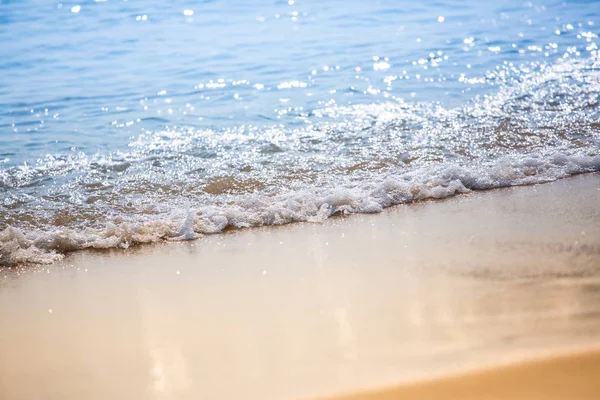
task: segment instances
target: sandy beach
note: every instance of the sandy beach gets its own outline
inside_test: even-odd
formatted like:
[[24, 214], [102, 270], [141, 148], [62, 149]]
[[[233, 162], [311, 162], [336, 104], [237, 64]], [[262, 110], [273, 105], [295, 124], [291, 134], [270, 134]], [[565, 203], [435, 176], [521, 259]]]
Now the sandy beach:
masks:
[[175, 242], [107, 252], [76, 252], [54, 265], [0, 270], [0, 399], [306, 399], [351, 394], [347, 399], [437, 398], [522, 399], [600, 398], [600, 375], [600, 174], [587, 174], [547, 184], [471, 193], [442, 201], [431, 201], [393, 207], [379, 214], [332, 218], [321, 224], [303, 224], [235, 231], [187, 242]]
[[335, 0], [220, 1], [98, 0], [59, 2], [0, 1], [0, 400], [427, 400], [600, 400], [600, 2], [435, 0], [431, 2]]
[[499, 367], [448, 378], [427, 381], [416, 384], [409, 384], [392, 389], [369, 392], [362, 392], [339, 398], [336, 400], [358, 400], [423, 399], [508, 399], [539, 400], [569, 399], [590, 400], [597, 399], [600, 392], [600, 351], [597, 350], [560, 356], [520, 363], [505, 367]]

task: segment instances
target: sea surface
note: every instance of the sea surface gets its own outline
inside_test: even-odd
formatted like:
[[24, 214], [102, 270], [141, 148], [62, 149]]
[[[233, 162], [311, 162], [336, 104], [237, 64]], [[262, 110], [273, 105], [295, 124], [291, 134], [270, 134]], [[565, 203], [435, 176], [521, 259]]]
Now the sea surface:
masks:
[[163, 240], [188, 240], [230, 229], [323, 220], [335, 214], [378, 212], [391, 205], [499, 187], [533, 184], [600, 169], [600, 3], [592, 1], [357, 1], [271, 1], [93, 0], [61, 2], [44, 0], [0, 0], [0, 266], [53, 262], [72, 250], [116, 248]]

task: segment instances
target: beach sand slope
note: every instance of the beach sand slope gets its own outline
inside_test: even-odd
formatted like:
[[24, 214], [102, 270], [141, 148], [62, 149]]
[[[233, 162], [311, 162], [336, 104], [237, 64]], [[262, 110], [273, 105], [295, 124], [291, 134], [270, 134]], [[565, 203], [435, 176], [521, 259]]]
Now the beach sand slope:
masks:
[[[80, 252], [50, 266], [0, 270], [0, 400], [35, 399], [285, 399], [312, 398], [347, 393], [359, 393], [358, 398], [599, 399], [598, 353], [584, 352], [600, 345], [600, 174], [589, 174], [542, 185], [473, 193], [449, 199], [394, 207], [379, 214], [333, 218], [321, 224], [305, 224], [237, 231], [188, 242], [175, 242], [109, 252]], [[509, 367], [493, 368], [546, 357], [547, 361]], [[577, 357], [551, 358], [558, 354], [577, 351]], [[404, 384], [388, 391], [364, 392]]]

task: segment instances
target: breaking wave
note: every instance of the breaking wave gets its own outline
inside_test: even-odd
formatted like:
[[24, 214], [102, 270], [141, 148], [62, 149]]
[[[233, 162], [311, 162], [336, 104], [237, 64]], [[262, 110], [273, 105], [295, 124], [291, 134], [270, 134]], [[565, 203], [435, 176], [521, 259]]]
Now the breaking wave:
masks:
[[[34, 163], [0, 168], [0, 190], [5, 198], [0, 208], [0, 267], [32, 263], [52, 263], [74, 250], [122, 248], [165, 240], [189, 240], [231, 228], [244, 228], [300, 222], [320, 222], [335, 214], [376, 213], [389, 206], [429, 199], [439, 199], [470, 191], [547, 182], [580, 173], [600, 171], [600, 71], [596, 56], [589, 59], [521, 66], [516, 78], [500, 85], [494, 94], [474, 98], [470, 103], [449, 110], [436, 103], [416, 104], [398, 102], [342, 107], [332, 106], [297, 114], [298, 128], [275, 126], [265, 128], [239, 127], [224, 131], [173, 128], [159, 132], [148, 132], [131, 141], [128, 152], [70, 156], [50, 155]], [[505, 76], [500, 69], [484, 79], [493, 81]]]

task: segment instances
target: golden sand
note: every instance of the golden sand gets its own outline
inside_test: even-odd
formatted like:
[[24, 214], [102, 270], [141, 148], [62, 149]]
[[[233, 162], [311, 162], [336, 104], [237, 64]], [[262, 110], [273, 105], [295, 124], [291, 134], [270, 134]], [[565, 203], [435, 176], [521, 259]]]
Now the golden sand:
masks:
[[399, 400], [408, 399], [431, 400], [569, 400], [600, 400], [600, 351], [596, 350], [533, 361], [519, 363], [514, 365], [490, 369], [458, 376], [402, 386], [379, 391], [355, 393], [350, 395], [331, 398], [337, 400]]
[[[469, 194], [444, 201], [398, 206], [376, 215], [361, 215], [331, 219], [322, 224], [298, 224], [284, 227], [247, 230], [205, 237], [193, 242], [171, 243], [105, 253], [76, 253], [60, 263], [45, 267], [0, 271], [0, 400], [211, 399], [302, 399], [387, 387], [600, 346], [600, 174], [590, 174], [543, 185]], [[381, 393], [382, 399], [419, 390], [418, 399], [444, 394], [467, 398], [467, 391], [480, 400], [495, 394], [513, 399], [558, 396], [583, 399], [597, 389], [597, 354], [482, 373], [475, 375]]]

